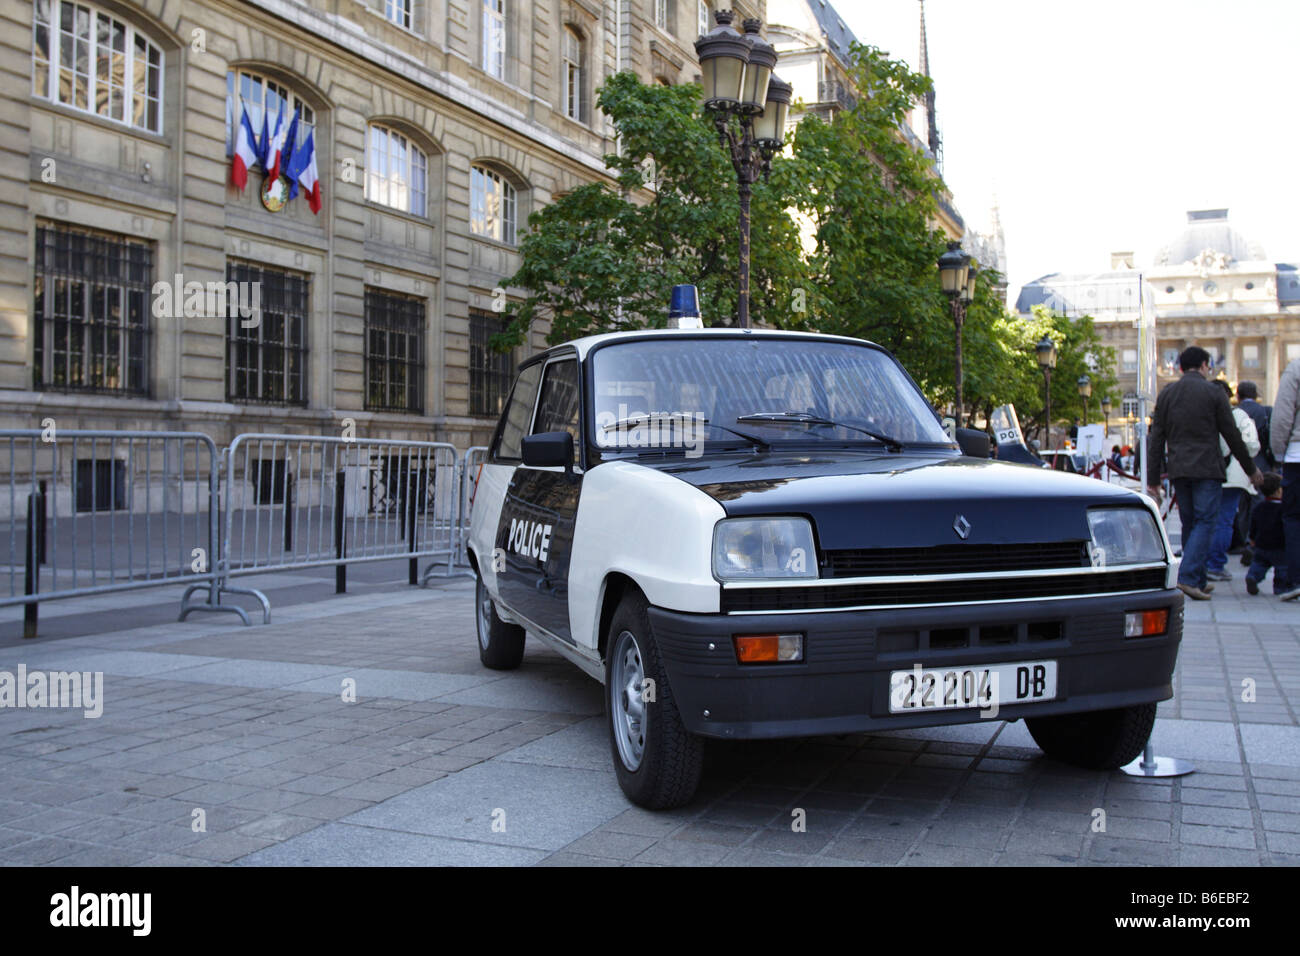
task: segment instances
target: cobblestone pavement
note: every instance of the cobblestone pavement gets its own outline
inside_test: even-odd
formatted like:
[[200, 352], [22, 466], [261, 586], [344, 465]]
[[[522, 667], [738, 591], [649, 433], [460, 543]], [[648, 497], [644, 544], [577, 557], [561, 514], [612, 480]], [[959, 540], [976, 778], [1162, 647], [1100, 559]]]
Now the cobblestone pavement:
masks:
[[[1235, 580], [1218, 585], [1213, 602], [1190, 602], [1174, 700], [1162, 704], [1154, 740], [1158, 754], [1192, 759], [1198, 770], [1184, 779], [1151, 780], [1077, 770], [1043, 758], [1022, 725], [1001, 722], [885, 734], [710, 746], [703, 790], [691, 807], [667, 813], [646, 813], [625, 801], [612, 771], [598, 684], [532, 641], [519, 671], [499, 674], [479, 666], [473, 631], [472, 585], [464, 578], [422, 589], [377, 585], [344, 597], [323, 596], [319, 578], [279, 576], [280, 595], [299, 585], [308, 599], [277, 602], [271, 625], [243, 628], [224, 616], [159, 622], [161, 608], [173, 613], [179, 593], [166, 589], [98, 600], [93, 617], [61, 604], [58, 633], [58, 639], [0, 640], [0, 669], [103, 671], [103, 717], [66, 710], [0, 709], [0, 861], [10, 865], [261, 864], [405, 865], [410, 864], [1147, 865], [1300, 864], [1300, 606], [1247, 596], [1234, 558]], [[347, 680], [355, 681], [356, 703], [342, 700]]]

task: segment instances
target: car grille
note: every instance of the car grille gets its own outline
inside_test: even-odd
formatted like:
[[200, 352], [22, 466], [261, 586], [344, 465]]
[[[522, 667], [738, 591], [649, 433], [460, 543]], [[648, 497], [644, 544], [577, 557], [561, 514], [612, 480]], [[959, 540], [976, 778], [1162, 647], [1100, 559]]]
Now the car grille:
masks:
[[943, 581], [913, 581], [797, 587], [723, 588], [721, 603], [722, 612], [801, 610], [872, 606], [948, 604], [981, 601], [1005, 601], [1161, 589], [1165, 587], [1165, 568], [1153, 568], [1062, 576], [958, 579]]
[[945, 545], [933, 547], [834, 550], [823, 553], [822, 578], [924, 574], [956, 574], [978, 572], [1051, 569], [1089, 566], [1087, 543], [1082, 541], [1000, 545]]

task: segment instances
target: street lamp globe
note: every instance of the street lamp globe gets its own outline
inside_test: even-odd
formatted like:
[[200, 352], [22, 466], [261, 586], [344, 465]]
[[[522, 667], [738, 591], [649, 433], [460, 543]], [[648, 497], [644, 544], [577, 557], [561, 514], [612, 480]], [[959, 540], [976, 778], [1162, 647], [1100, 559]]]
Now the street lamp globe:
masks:
[[1092, 390], [1092, 384], [1089, 376], [1083, 374], [1077, 381], [1078, 394], [1082, 397], [1086, 398], [1090, 397]]
[[1039, 367], [1045, 371], [1056, 367], [1057, 359], [1057, 350], [1054, 342], [1050, 337], [1046, 336], [1035, 345]]
[[792, 85], [781, 80], [778, 76], [772, 75], [768, 86], [767, 97], [763, 113], [754, 120], [755, 139], [760, 148], [772, 152], [779, 150], [783, 144], [787, 114], [793, 91]]
[[775, 48], [764, 40], [760, 33], [762, 21], [756, 18], [748, 18], [742, 22], [745, 30], [743, 39], [749, 46], [748, 60], [745, 69], [740, 107], [740, 111], [755, 115], [763, 112], [767, 101], [769, 81], [778, 57]]
[[945, 252], [939, 257], [938, 264], [943, 291], [950, 298], [955, 298], [964, 294], [970, 280], [970, 267], [971, 257], [961, 250], [959, 241], [949, 241]]
[[751, 46], [742, 35], [732, 28], [733, 12], [719, 9], [715, 13], [716, 27], [707, 34], [699, 37], [694, 45], [700, 62], [704, 96], [705, 110], [733, 111], [738, 109], [744, 98], [746, 69], [750, 56]]
[[961, 298], [964, 303], [970, 303], [975, 298], [976, 284], [978, 270], [972, 262], [969, 268], [967, 281], [961, 293]]
[[1105, 416], [1109, 416], [1113, 408], [1112, 400], [1107, 397], [1102, 399], [1101, 404], [1101, 408]]

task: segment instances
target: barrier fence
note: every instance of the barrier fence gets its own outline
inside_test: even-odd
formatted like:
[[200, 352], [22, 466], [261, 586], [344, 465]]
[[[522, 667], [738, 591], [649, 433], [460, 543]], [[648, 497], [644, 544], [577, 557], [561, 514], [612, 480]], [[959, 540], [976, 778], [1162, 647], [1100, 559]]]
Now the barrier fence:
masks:
[[0, 490], [0, 547], [9, 549], [0, 569], [8, 584], [0, 583], [0, 606], [24, 605], [24, 637], [36, 636], [39, 602], [171, 584], [188, 584], [181, 601], [180, 620], [198, 610], [234, 613], [248, 625], [245, 609], [222, 599], [238, 593], [257, 599], [268, 623], [271, 603], [259, 589], [234, 586], [234, 577], [334, 565], [337, 593], [345, 591], [348, 564], [405, 558], [410, 585], [466, 570], [465, 545], [472, 485], [486, 449], [476, 445], [461, 457], [449, 443], [241, 433], [221, 452], [208, 435], [192, 432], [54, 430], [0, 430], [0, 456], [8, 453], [8, 491]]

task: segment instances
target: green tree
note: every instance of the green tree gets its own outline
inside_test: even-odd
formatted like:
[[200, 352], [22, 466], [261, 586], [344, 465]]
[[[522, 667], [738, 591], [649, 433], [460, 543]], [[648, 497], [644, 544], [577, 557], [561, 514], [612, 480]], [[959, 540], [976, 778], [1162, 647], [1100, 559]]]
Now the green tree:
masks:
[[[595, 332], [664, 324], [671, 286], [684, 282], [698, 286], [705, 324], [729, 324], [737, 303], [738, 203], [735, 175], [710, 119], [701, 114], [699, 85], [666, 86], [641, 84], [633, 73], [610, 76], [599, 92], [598, 104], [619, 132], [620, 153], [604, 157], [617, 186], [598, 183], [581, 186], [530, 216], [529, 229], [521, 241], [522, 266], [507, 284], [528, 291], [502, 344], [517, 343], [535, 320], [550, 320], [549, 341], [556, 342]], [[797, 227], [787, 210], [791, 203], [773, 184], [756, 183], [752, 205], [752, 310], [759, 316], [790, 300], [791, 281], [798, 275], [799, 239]], [[790, 183], [778, 171], [785, 161], [779, 154], [774, 160], [774, 183]]]

